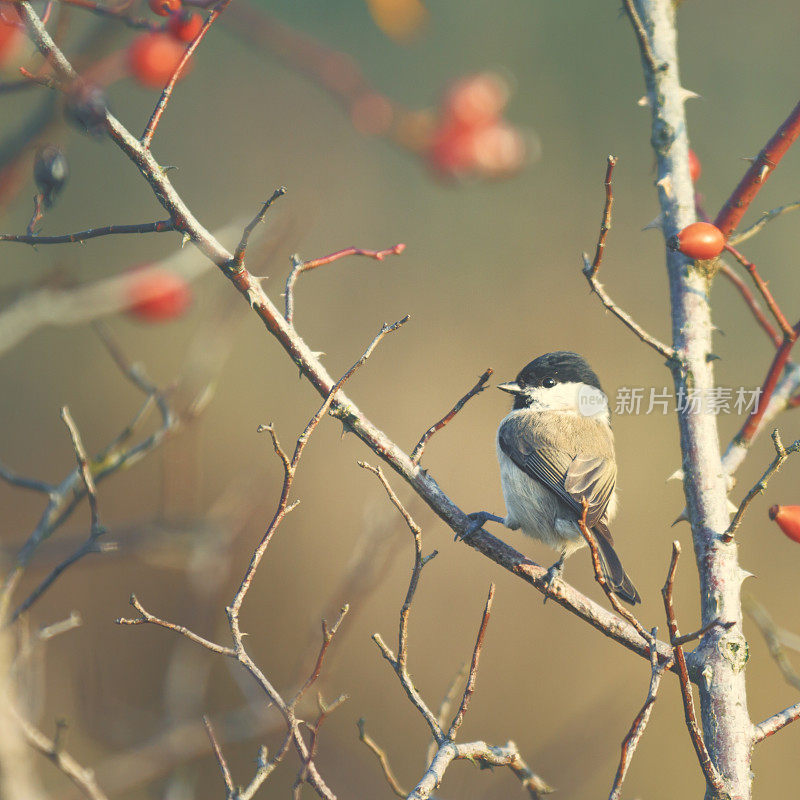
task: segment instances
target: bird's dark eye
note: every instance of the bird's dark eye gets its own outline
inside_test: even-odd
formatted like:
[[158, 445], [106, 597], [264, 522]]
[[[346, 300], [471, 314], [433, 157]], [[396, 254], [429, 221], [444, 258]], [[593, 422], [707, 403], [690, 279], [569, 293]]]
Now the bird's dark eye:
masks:
[[557, 382], [553, 377], [549, 377], [544, 378], [542, 382], [543, 387], [547, 388], [551, 388], [555, 386]]

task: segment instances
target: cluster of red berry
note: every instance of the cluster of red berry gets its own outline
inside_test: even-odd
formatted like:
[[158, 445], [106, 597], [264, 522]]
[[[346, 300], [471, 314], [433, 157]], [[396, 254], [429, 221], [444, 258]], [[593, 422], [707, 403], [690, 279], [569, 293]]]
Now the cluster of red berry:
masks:
[[[185, 10], [182, 6], [181, 0], [149, 0], [150, 9], [159, 16], [169, 17], [166, 30], [150, 32], [139, 35], [131, 44], [128, 50], [128, 65], [133, 76], [143, 85], [150, 88], [162, 88], [170, 79], [184, 55], [185, 45], [193, 40], [201, 30], [203, 21], [199, 14]], [[188, 62], [183, 74], [188, 70]]]
[[509, 86], [501, 76], [491, 73], [483, 73], [461, 79], [449, 88], [443, 99], [439, 118], [427, 151], [428, 162], [432, 170], [442, 178], [463, 178], [471, 175], [488, 178], [510, 174], [520, 168], [525, 160], [526, 148], [524, 138], [518, 130], [502, 119], [502, 112], [509, 99]]

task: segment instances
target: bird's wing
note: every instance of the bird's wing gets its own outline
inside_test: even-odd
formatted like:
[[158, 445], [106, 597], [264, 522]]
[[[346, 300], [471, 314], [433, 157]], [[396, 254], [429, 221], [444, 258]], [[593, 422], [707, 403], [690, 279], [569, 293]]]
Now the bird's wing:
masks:
[[534, 427], [511, 417], [503, 424], [498, 434], [498, 441], [503, 452], [525, 473], [551, 490], [580, 516], [583, 510], [583, 499], [588, 503], [586, 520], [589, 528], [602, 527], [601, 533], [612, 541], [606, 525], [599, 526], [614, 490], [616, 478], [616, 467], [613, 461], [602, 455], [596, 456], [580, 454], [572, 455], [568, 450], [560, 448], [549, 436], [544, 436]]

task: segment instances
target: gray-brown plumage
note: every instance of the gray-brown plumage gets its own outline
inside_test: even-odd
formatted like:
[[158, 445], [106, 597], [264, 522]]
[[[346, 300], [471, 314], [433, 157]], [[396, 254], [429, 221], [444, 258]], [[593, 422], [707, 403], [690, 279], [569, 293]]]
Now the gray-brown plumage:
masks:
[[542, 356], [526, 366], [513, 382], [498, 386], [515, 396], [514, 408], [499, 426], [497, 440], [497, 450], [507, 514], [503, 519], [481, 512], [472, 516], [478, 522], [494, 519], [543, 542], [561, 552], [561, 557], [551, 570], [552, 577], [560, 573], [564, 561], [572, 552], [586, 545], [577, 522], [587, 501], [587, 523], [597, 543], [604, 574], [614, 592], [629, 603], [641, 601], [638, 592], [623, 568], [614, 548], [609, 526], [616, 511], [616, 462], [607, 406], [592, 406], [593, 393], [605, 399], [596, 376], [580, 356], [569, 352], [556, 352]]

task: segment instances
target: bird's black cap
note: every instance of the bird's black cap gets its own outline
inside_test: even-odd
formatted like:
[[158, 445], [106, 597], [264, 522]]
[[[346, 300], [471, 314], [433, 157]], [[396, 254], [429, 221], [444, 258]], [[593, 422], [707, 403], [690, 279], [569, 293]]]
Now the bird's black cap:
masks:
[[516, 377], [516, 382], [521, 386], [535, 387], [541, 386], [546, 377], [553, 378], [560, 383], [581, 383], [603, 390], [597, 376], [583, 357], [576, 353], [569, 351], [558, 351], [545, 354], [533, 360], [522, 369]]

